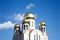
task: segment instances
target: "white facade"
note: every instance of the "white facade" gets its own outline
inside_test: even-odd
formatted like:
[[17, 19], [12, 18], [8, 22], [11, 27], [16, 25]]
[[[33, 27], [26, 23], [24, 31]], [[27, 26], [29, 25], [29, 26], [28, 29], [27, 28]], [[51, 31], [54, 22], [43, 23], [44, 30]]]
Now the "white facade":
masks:
[[[46, 33], [46, 27], [44, 22], [42, 22], [39, 24], [39, 29], [36, 29], [35, 26], [36, 23], [35, 23], [35, 16], [29, 12], [24, 16], [24, 20], [22, 21], [22, 31], [20, 31], [20, 35], [19, 36], [20, 36], [20, 39], [19, 40], [48, 40], [48, 37]], [[19, 32], [18, 30], [14, 30]], [[16, 26], [17, 29], [17, 26]], [[15, 39], [13, 38], [13, 39]], [[19, 28], [19, 27], [18, 28]], [[17, 36], [18, 37], [18, 36]], [[17, 40], [18, 40], [18, 39]]]

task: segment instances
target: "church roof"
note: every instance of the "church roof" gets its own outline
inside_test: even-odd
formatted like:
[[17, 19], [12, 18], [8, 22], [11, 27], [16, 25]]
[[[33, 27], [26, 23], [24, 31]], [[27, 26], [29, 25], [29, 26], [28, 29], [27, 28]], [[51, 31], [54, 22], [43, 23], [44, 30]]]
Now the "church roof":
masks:
[[45, 22], [41, 22], [39, 25], [41, 27], [42, 26], [46, 26]]
[[20, 26], [21, 25], [17, 24], [16, 23], [15, 28], [19, 28]]
[[30, 12], [28, 12], [24, 17], [27, 19], [35, 19], [35, 16]]

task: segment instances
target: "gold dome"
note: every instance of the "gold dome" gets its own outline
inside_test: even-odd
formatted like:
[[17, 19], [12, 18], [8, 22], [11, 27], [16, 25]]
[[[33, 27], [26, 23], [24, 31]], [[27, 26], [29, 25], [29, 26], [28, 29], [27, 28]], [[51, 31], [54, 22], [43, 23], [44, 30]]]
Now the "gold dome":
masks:
[[24, 15], [25, 19], [35, 19], [35, 16], [30, 12], [28, 12], [25, 16]]
[[15, 27], [16, 28], [20, 28], [20, 25], [16, 24]]
[[41, 22], [39, 25], [40, 27], [45, 26], [46, 26], [45, 22]]

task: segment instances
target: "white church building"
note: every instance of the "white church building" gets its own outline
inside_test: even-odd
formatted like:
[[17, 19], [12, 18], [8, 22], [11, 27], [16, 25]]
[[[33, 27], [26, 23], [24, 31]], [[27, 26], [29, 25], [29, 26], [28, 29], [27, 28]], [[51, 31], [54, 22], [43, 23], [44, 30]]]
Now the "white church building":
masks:
[[28, 12], [24, 17], [24, 18], [22, 22], [22, 32], [20, 29], [20, 25], [16, 24], [14, 27], [14, 31], [13, 40], [48, 40], [48, 37], [46, 31], [46, 25], [44, 21], [43, 23], [43, 21], [39, 23], [39, 29], [36, 29], [35, 26], [36, 26], [35, 23], [36, 25], [35, 20], [35, 16], [30, 12]]

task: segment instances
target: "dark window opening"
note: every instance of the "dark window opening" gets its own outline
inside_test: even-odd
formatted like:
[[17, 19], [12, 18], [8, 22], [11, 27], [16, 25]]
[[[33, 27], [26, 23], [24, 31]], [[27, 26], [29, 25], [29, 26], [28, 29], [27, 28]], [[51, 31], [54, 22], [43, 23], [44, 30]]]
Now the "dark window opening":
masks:
[[25, 24], [24, 26], [24, 31], [25, 29]]
[[28, 29], [28, 25], [26, 25], [27, 31]]

